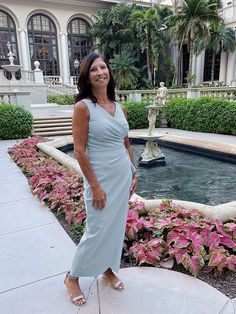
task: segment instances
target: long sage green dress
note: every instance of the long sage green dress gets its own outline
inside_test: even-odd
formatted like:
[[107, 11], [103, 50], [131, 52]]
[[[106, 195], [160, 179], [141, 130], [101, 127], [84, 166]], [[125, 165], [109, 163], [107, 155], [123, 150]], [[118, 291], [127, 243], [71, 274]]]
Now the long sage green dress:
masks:
[[92, 207], [92, 195], [90, 186], [84, 176], [84, 197], [87, 215], [85, 232], [82, 237], [76, 251], [72, 264], [71, 275], [75, 277], [92, 276], [96, 276], [102, 273], [109, 267], [118, 272], [120, 263], [126, 223], [130, 190], [134, 168], [131, 162], [127, 151], [124, 145], [124, 139], [128, 133], [128, 124], [121, 107], [119, 103], [115, 103], [115, 112], [114, 117], [98, 104], [94, 104], [89, 98], [82, 101], [87, 105], [90, 115], [87, 148], [87, 154], [98, 181], [102, 188], [106, 192], [107, 198], [105, 206], [101, 211]]

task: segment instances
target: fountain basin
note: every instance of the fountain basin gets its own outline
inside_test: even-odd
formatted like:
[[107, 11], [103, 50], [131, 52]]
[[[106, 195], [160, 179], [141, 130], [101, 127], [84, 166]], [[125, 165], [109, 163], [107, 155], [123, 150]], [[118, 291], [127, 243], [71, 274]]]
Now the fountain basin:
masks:
[[[213, 205], [205, 204], [198, 202], [189, 201], [178, 199], [174, 201], [177, 206], [183, 206], [188, 210], [197, 209], [205, 215], [212, 219], [220, 218], [222, 221], [226, 221], [232, 218], [236, 218], [236, 204], [235, 197], [230, 200], [232, 201], [225, 202], [221, 200], [217, 205]], [[77, 171], [81, 176], [81, 170], [77, 161], [73, 158], [65, 154], [57, 148], [66, 147], [67, 146], [73, 147], [72, 139], [71, 135], [67, 137], [60, 138], [49, 142], [40, 143], [36, 146], [40, 149], [57, 160], [61, 163]], [[134, 194], [131, 200], [139, 199], [144, 201], [146, 210], [148, 210], [151, 208], [159, 206], [160, 202], [168, 197], [163, 198], [145, 199], [138, 195]], [[165, 169], [164, 167], [159, 169]]]

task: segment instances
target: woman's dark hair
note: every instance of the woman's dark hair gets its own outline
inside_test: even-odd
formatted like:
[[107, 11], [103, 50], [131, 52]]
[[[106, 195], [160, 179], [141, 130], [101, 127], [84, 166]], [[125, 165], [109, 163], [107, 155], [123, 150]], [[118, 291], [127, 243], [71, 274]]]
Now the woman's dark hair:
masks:
[[110, 79], [107, 87], [107, 91], [108, 97], [111, 101], [115, 101], [115, 82], [109, 64], [104, 55], [97, 53], [93, 52], [89, 54], [82, 60], [80, 67], [80, 70], [78, 78], [78, 83], [77, 85], [79, 93], [76, 95], [75, 100], [77, 102], [85, 98], [90, 98], [95, 104], [97, 101], [96, 97], [93, 94], [91, 85], [89, 81], [89, 72], [92, 64], [97, 58], [101, 58], [106, 64], [109, 71], [110, 77]]

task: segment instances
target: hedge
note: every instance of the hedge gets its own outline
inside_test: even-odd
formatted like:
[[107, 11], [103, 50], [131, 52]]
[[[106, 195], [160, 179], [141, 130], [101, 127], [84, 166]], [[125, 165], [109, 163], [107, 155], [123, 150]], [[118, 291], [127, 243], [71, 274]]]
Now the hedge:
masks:
[[[125, 108], [126, 108], [128, 117], [128, 121], [130, 129], [135, 129], [148, 128], [149, 124], [148, 119], [148, 108], [145, 108], [150, 105], [150, 103], [146, 101], [126, 101], [122, 103]], [[157, 116], [156, 127], [158, 127], [160, 123], [160, 121], [159, 116], [158, 118]]]
[[225, 100], [221, 98], [207, 97], [203, 97], [195, 100], [190, 99], [180, 98], [172, 99], [168, 101], [165, 108], [167, 121], [169, 127], [191, 131], [214, 133], [223, 134], [236, 135], [236, 103], [230, 102]]
[[73, 94], [58, 94], [56, 95], [48, 95], [47, 98], [47, 102], [50, 103], [55, 103], [59, 105], [71, 105], [75, 103], [75, 95]]
[[3, 103], [1, 104], [0, 105], [0, 138], [3, 139], [14, 139], [25, 138], [31, 135], [32, 130], [33, 118], [32, 114], [19, 105], [15, 105]]

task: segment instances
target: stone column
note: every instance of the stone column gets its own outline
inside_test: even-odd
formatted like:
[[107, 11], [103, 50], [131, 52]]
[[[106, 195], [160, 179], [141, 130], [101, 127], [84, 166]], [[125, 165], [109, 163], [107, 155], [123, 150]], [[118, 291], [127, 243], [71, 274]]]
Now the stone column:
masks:
[[195, 73], [196, 75], [196, 85], [197, 85], [203, 82], [204, 65], [205, 54], [205, 50], [204, 50], [196, 56], [196, 65], [195, 69], [196, 69]]
[[226, 81], [227, 85], [231, 86], [232, 82], [234, 79], [235, 67], [236, 55], [236, 51], [232, 52], [229, 52], [228, 57], [227, 68]]
[[63, 83], [67, 83], [70, 84], [70, 77], [69, 64], [68, 47], [67, 37], [67, 33], [63, 32], [60, 33], [60, 38], [61, 56], [61, 66], [62, 64], [61, 73]]
[[20, 61], [22, 68], [22, 70], [29, 71], [31, 70], [31, 64], [30, 59], [31, 61], [30, 55], [28, 43], [27, 36], [27, 31], [23, 29], [19, 29], [19, 35], [20, 41], [19, 39], [20, 45]]
[[226, 51], [222, 51], [221, 53], [220, 68], [219, 78], [219, 82], [226, 82], [226, 78], [227, 62], [227, 53]]

